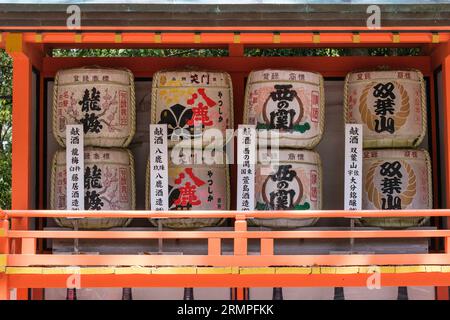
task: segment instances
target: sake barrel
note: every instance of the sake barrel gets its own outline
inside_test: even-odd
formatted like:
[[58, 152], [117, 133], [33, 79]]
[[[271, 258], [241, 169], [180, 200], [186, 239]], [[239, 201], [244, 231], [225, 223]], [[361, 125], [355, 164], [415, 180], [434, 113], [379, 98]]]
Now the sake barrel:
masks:
[[134, 78], [131, 72], [127, 70], [96, 68], [79, 68], [59, 71], [55, 77], [53, 105], [53, 132], [56, 139], [61, 146], [65, 147], [65, 130], [67, 124], [83, 124], [85, 137], [85, 146], [115, 147], [127, 147], [135, 134], [135, 103]]
[[324, 129], [324, 98], [323, 77], [317, 73], [292, 70], [268, 70], [252, 71], [249, 75], [246, 88], [244, 118], [244, 123], [254, 125], [258, 130], [259, 145], [271, 145], [270, 139], [279, 138], [279, 147], [300, 148], [312, 148], [318, 144], [322, 137]]
[[[84, 204], [85, 210], [135, 210], [135, 185], [134, 160], [130, 151], [126, 149], [114, 148], [101, 148], [87, 147], [84, 152]], [[51, 208], [58, 210], [66, 210], [66, 150], [56, 152], [53, 161], [51, 185]], [[115, 218], [84, 218], [77, 221], [80, 229], [103, 229], [126, 226], [130, 221], [129, 219]], [[59, 226], [64, 227], [73, 227], [73, 220], [62, 218], [60, 219], [55, 219]]]
[[[256, 210], [268, 211], [267, 215], [270, 216], [270, 211], [277, 210], [320, 210], [322, 202], [322, 175], [321, 162], [319, 154], [313, 151], [303, 150], [283, 150], [279, 149], [278, 156], [279, 161], [268, 161], [269, 158], [274, 159], [275, 154], [270, 151], [258, 152], [258, 161], [255, 174], [256, 184], [255, 188]], [[299, 219], [253, 219], [253, 225], [275, 228], [293, 228], [314, 225], [317, 219], [313, 218], [303, 218]]]
[[[424, 150], [406, 149], [375, 149], [373, 150], [365, 150], [363, 158], [363, 186], [362, 208], [369, 210], [391, 210], [414, 209], [432, 209], [431, 167], [428, 152]], [[397, 228], [417, 226], [423, 224], [427, 219], [420, 217], [406, 218], [364, 218], [360, 220], [363, 225], [391, 228]]]
[[[218, 152], [208, 156], [206, 151], [199, 150], [195, 151], [184, 148], [170, 149], [168, 174], [169, 194], [169, 210], [174, 211], [173, 216], [176, 217], [176, 210], [229, 210], [230, 206], [230, 190], [228, 166], [226, 165], [223, 152]], [[178, 219], [161, 219], [162, 225], [166, 227], [179, 229], [186, 228], [198, 228], [218, 225], [223, 222], [223, 219], [211, 218], [200, 219], [188, 218], [180, 218]], [[150, 164], [149, 162], [147, 167], [146, 202], [146, 208], [150, 209], [149, 200], [153, 189], [150, 183]], [[151, 221], [154, 225], [157, 225], [157, 220], [153, 219]]]
[[364, 132], [364, 148], [417, 147], [422, 141], [426, 131], [426, 101], [424, 81], [421, 72], [411, 70], [409, 71], [387, 71], [355, 72], [347, 75], [345, 83], [344, 111], [346, 123], [356, 123], [363, 124]]
[[226, 129], [233, 128], [233, 110], [232, 87], [231, 79], [228, 73], [220, 72], [193, 70], [182, 70], [178, 71], [159, 71], [154, 76], [152, 86], [151, 123], [168, 125], [168, 142], [170, 147], [179, 144], [186, 146], [193, 145], [192, 140], [204, 136], [201, 145], [206, 146], [212, 144], [224, 145], [226, 141]]

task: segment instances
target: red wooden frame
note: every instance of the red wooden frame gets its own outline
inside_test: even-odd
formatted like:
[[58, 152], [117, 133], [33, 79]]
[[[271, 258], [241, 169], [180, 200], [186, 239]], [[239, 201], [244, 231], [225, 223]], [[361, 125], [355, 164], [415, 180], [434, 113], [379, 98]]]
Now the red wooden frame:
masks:
[[[175, 266], [182, 263], [204, 263], [206, 257], [173, 257], [166, 260], [162, 257], [132, 257], [84, 256], [60, 257], [41, 254], [36, 244], [38, 239], [57, 237], [115, 237], [120, 238], [141, 237], [207, 237], [211, 255], [206, 258], [209, 263], [225, 266], [265, 266], [281, 264], [296, 266], [301, 264], [364, 265], [371, 263], [403, 265], [415, 264], [426, 265], [450, 265], [448, 230], [420, 231], [330, 232], [252, 233], [246, 232], [246, 214], [220, 212], [215, 214], [236, 218], [235, 232], [219, 235], [232, 238], [235, 242], [234, 257], [225, 257], [218, 254], [218, 236], [202, 233], [186, 234], [182, 232], [137, 234], [129, 232], [117, 234], [105, 232], [90, 233], [29, 231], [29, 217], [50, 217], [58, 214], [47, 211], [33, 212], [31, 203], [30, 146], [35, 141], [31, 131], [31, 66], [40, 71], [41, 94], [45, 78], [53, 77], [58, 69], [95, 64], [114, 67], [126, 67], [132, 70], [136, 77], [150, 77], [156, 70], [194, 64], [209, 69], [224, 69], [230, 72], [233, 79], [236, 105], [236, 124], [241, 120], [245, 76], [250, 70], [269, 67], [288, 67], [321, 72], [326, 77], [344, 77], [347, 73], [356, 69], [369, 69], [383, 64], [398, 68], [417, 68], [430, 78], [431, 90], [433, 167], [437, 166], [436, 107], [433, 72], [442, 66], [444, 102], [444, 142], [445, 166], [444, 179], [447, 190], [450, 190], [450, 69], [450, 27], [398, 28], [394, 31], [384, 28], [376, 32], [369, 32], [362, 28], [318, 28], [314, 29], [286, 27], [272, 28], [236, 28], [221, 27], [196, 28], [195, 32], [185, 28], [121, 28], [119, 34], [111, 28], [92, 28], [71, 32], [58, 31], [51, 27], [42, 27], [30, 32], [27, 28], [13, 27], [24, 32], [0, 32], [0, 48], [5, 47], [13, 59], [13, 167], [12, 206], [17, 212], [7, 212], [11, 220], [11, 227], [6, 216], [0, 216], [0, 299], [9, 298], [9, 288], [18, 288], [18, 299], [28, 299], [26, 288], [64, 287], [66, 276], [59, 274], [49, 275], [20, 273], [10, 274], [6, 272], [7, 268], [37, 264], [46, 265], [121, 265], [126, 257], [132, 262], [154, 265], [158, 264]], [[82, 275], [84, 285], [92, 287], [107, 286], [203, 286], [233, 286], [241, 288], [236, 296], [243, 298], [242, 288], [252, 286], [364, 286], [368, 274], [283, 274], [271, 275], [257, 273], [252, 274], [190, 275], [178, 274]], [[446, 245], [445, 253], [421, 255], [402, 255], [378, 256], [364, 255], [316, 257], [300, 256], [279, 257], [273, 256], [273, 237], [326, 237], [444, 237]], [[189, 47], [193, 48], [222, 47], [229, 49], [229, 57], [207, 58], [55, 58], [48, 56], [52, 48], [158, 48]], [[254, 57], [243, 57], [245, 47], [407, 47], [420, 46], [427, 55], [416, 57]], [[438, 298], [448, 299], [449, 274], [441, 272], [415, 272], [411, 270], [402, 274], [390, 273], [383, 275], [383, 285], [425, 285], [446, 286], [438, 288]], [[330, 216], [341, 217], [388, 214], [384, 212], [363, 212], [321, 211], [309, 213], [318, 217]], [[261, 238], [262, 248], [260, 257], [247, 256], [247, 237]], [[449, 211], [430, 210], [419, 214], [424, 215], [449, 217]], [[41, 147], [40, 158], [40, 176], [39, 187], [43, 187], [43, 152]], [[44, 114], [42, 93], [38, 115], [42, 125]], [[141, 217], [155, 213], [121, 212], [123, 216], [137, 215]], [[40, 125], [39, 140], [43, 145], [45, 136]], [[44, 209], [44, 198], [38, 200], [40, 209]], [[402, 215], [414, 215], [418, 212], [403, 212]], [[437, 177], [435, 172], [433, 185], [437, 188]], [[446, 201], [450, 204], [450, 193], [446, 193]], [[2, 270], [2, 256], [6, 261]], [[33, 291], [34, 299], [40, 291]]]

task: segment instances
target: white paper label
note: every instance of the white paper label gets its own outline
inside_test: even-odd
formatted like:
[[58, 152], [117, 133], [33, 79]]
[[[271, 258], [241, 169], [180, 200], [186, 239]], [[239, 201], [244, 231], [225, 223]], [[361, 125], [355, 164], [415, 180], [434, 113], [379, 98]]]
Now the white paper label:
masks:
[[345, 124], [345, 170], [344, 174], [345, 178], [344, 210], [361, 210], [362, 206], [361, 200], [362, 198], [362, 176], [363, 172], [362, 167], [362, 156], [363, 150], [362, 146], [363, 138], [363, 126], [360, 124]]
[[251, 211], [255, 209], [255, 175], [256, 153], [256, 127], [253, 125], [239, 125], [237, 141], [238, 148], [237, 149], [238, 172], [237, 179], [237, 211]]
[[84, 138], [83, 125], [66, 125], [66, 177], [67, 183], [66, 195], [67, 202], [65, 207], [69, 210], [84, 210]]
[[151, 210], [158, 211], [169, 211], [168, 200], [168, 157], [167, 134], [167, 124], [151, 124], [150, 129], [150, 206]]

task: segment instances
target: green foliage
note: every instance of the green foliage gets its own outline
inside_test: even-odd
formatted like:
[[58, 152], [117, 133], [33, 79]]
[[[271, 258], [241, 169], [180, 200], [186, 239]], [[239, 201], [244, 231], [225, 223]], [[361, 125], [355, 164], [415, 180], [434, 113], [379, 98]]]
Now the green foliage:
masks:
[[9, 56], [2, 50], [0, 50], [0, 208], [6, 209], [11, 207], [11, 153], [12, 119], [12, 62]]
[[224, 49], [72, 49], [68, 50], [57, 49], [53, 50], [53, 57], [176, 57], [174, 56], [183, 57], [203, 57], [226, 56], [228, 55], [228, 50]]
[[11, 209], [11, 152], [5, 152], [0, 154], [0, 208], [5, 209]]

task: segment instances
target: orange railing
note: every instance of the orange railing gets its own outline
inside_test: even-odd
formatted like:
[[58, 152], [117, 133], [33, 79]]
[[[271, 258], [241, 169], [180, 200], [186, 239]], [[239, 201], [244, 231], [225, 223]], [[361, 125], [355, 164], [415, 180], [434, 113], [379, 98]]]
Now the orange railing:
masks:
[[[84, 267], [127, 267], [135, 266], [155, 268], [168, 267], [230, 268], [235, 270], [241, 268], [268, 268], [259, 274], [245, 274], [233, 272], [218, 275], [210, 274], [163, 274], [133, 274], [121, 279], [119, 275], [97, 275], [93, 278], [86, 274], [85, 286], [222, 286], [226, 287], [259, 286], [344, 286], [342, 282], [346, 279], [345, 286], [356, 285], [363, 285], [367, 275], [363, 278], [356, 270], [352, 280], [342, 274], [303, 274], [294, 268], [305, 267], [342, 267], [393, 266], [406, 268], [406, 266], [422, 266], [424, 271], [433, 271], [431, 273], [407, 271], [385, 278], [387, 285], [450, 285], [450, 274], [442, 271], [442, 267], [450, 264], [450, 230], [432, 230], [428, 229], [408, 230], [326, 230], [274, 231], [248, 230], [246, 221], [251, 218], [336, 218], [437, 216], [450, 217], [450, 210], [361, 211], [301, 211], [257, 212], [214, 211], [206, 212], [191, 211], [175, 212], [127, 211], [91, 211], [87, 212], [16, 210], [0, 212], [0, 254], [6, 257], [5, 269], [38, 266], [42, 268], [69, 267], [77, 266]], [[112, 217], [135, 218], [155, 218], [168, 219], [175, 216], [179, 218], [227, 218], [234, 219], [234, 229], [230, 231], [150, 231], [131, 231], [13, 230], [9, 228], [9, 219], [77, 217], [108, 218]], [[445, 251], [440, 253], [416, 254], [340, 254], [318, 255], [277, 255], [274, 251], [274, 240], [279, 239], [307, 239], [364, 238], [443, 238], [445, 242]], [[65, 254], [39, 254], [36, 249], [37, 239], [64, 239], [202, 239], [207, 241], [208, 252], [204, 255], [180, 255], [160, 254], [150, 255], [128, 254], [73, 255]], [[65, 286], [62, 281], [51, 282], [52, 273], [45, 275], [31, 275], [24, 271], [19, 278], [11, 274], [11, 285], [30, 287]], [[232, 239], [234, 244], [233, 254], [224, 255], [221, 251], [222, 239]], [[247, 247], [249, 239], [256, 239], [260, 241], [260, 253], [250, 253]], [[278, 273], [277, 268], [289, 268], [290, 272]], [[440, 266], [438, 277], [434, 272], [436, 266]], [[156, 276], [150, 279], [145, 278], [150, 276]], [[307, 276], [314, 280], [308, 281]]]

